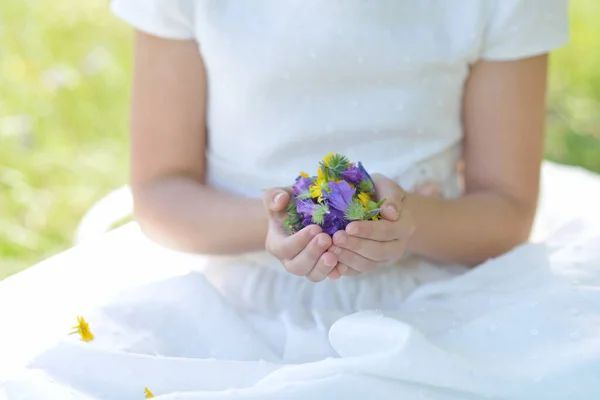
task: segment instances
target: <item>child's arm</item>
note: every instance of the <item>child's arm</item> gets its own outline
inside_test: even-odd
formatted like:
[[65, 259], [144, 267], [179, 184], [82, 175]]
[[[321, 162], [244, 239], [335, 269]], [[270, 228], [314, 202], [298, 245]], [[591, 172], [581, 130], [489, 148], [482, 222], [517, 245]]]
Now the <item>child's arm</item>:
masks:
[[[402, 207], [412, 218], [405, 214], [398, 221], [354, 222], [348, 226], [347, 233], [336, 232], [333, 250], [341, 264], [358, 271], [368, 270], [373, 267], [373, 260], [387, 260], [393, 257], [395, 249], [384, 241], [386, 229], [390, 232], [388, 240], [402, 238], [395, 244], [414, 253], [440, 260], [471, 264], [476, 264], [506, 252], [528, 240], [537, 207], [540, 166], [543, 152], [547, 56], [538, 56], [523, 60], [499, 62], [482, 62], [474, 66], [466, 86], [463, 115], [465, 131], [464, 153], [466, 194], [458, 199], [444, 199], [407, 194]], [[393, 204], [401, 204], [396, 184], [386, 179], [380, 197], [385, 197]], [[405, 227], [407, 217], [416, 228], [408, 242]], [[357, 226], [360, 233], [356, 239], [347, 237]]]
[[219, 192], [204, 185], [205, 168], [204, 159], [206, 138], [205, 123], [206, 87], [204, 66], [195, 41], [168, 40], [137, 32], [136, 36], [132, 102], [131, 184], [134, 196], [135, 216], [142, 229], [153, 240], [184, 251], [208, 253], [233, 253], [264, 249], [267, 232], [267, 214], [260, 200], [247, 199]]
[[545, 103], [547, 72], [547, 56], [543, 55], [523, 60], [495, 62], [483, 61], [473, 67], [465, 89], [463, 116], [465, 132], [464, 152], [465, 164], [465, 197], [455, 200], [446, 200], [408, 195], [407, 204], [411, 209], [418, 227], [410, 244], [411, 250], [437, 258], [476, 263], [498, 255], [528, 240], [536, 210], [538, 197], [540, 166], [543, 156], [543, 142], [546, 113]]

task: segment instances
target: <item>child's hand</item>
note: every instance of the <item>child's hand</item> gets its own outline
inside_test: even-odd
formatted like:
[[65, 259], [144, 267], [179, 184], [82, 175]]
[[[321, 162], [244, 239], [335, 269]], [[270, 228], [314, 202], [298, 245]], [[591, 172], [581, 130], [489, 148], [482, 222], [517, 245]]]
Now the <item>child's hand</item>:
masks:
[[356, 221], [349, 224], [345, 231], [338, 231], [333, 236], [333, 245], [328, 251], [337, 257], [338, 265], [332, 275], [355, 275], [362, 272], [368, 272], [385, 263], [399, 259], [403, 254], [408, 240], [415, 230], [410, 213], [404, 206], [403, 201], [406, 193], [392, 180], [382, 175], [372, 175], [378, 197], [387, 199], [383, 205], [381, 213], [382, 219], [377, 221]]
[[269, 217], [269, 225], [266, 243], [266, 249], [281, 261], [287, 271], [294, 275], [303, 276], [314, 282], [322, 281], [331, 274], [338, 262], [337, 257], [332, 253], [327, 251], [332, 244], [332, 238], [327, 234], [322, 232], [322, 228], [317, 225], [307, 226], [300, 231], [290, 236], [284, 231], [283, 222], [286, 216], [286, 209], [291, 195], [283, 189], [271, 189], [265, 193], [263, 201]]

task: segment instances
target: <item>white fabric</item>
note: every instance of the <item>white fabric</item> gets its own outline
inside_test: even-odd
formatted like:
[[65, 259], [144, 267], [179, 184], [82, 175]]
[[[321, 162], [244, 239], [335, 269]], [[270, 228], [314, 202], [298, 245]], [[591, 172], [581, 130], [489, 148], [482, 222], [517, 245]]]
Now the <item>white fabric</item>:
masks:
[[[394, 271], [316, 284], [261, 266], [175, 253], [148, 242], [133, 223], [96, 240], [85, 243], [0, 283], [0, 399], [44, 400], [49, 399], [140, 399], [147, 385], [159, 399], [419, 399], [598, 399], [600, 366], [600, 213], [596, 207], [600, 192], [600, 177], [584, 171], [548, 164], [543, 169], [543, 196], [534, 236], [548, 244], [529, 244], [464, 274], [425, 264], [400, 266]], [[88, 344], [68, 335], [77, 315], [85, 316], [96, 338]], [[436, 282], [415, 286], [428, 278]]]
[[[371, 274], [314, 284], [288, 274], [266, 253], [216, 258], [175, 253], [144, 240], [135, 223], [87, 242], [0, 283], [0, 399], [140, 399], [147, 385], [159, 399], [397, 399], [401, 398], [458, 399], [595, 399], [600, 389], [600, 291], [600, 220], [595, 199], [600, 198], [600, 177], [583, 171], [547, 164], [544, 168], [541, 206], [534, 234], [535, 241], [470, 271], [460, 266], [438, 265], [413, 257]], [[424, 181], [439, 182], [446, 197], [461, 195], [457, 171], [462, 135], [459, 112], [463, 85], [470, 64], [478, 58], [505, 60], [543, 53], [567, 41], [565, 1], [533, 0], [308, 1], [154, 0], [114, 0], [113, 11], [140, 30], [169, 39], [197, 39], [207, 66], [209, 82], [208, 182], [233, 193], [259, 197], [263, 188], [286, 184], [328, 151], [338, 151], [363, 162], [369, 170], [387, 174], [408, 189]], [[97, 338], [88, 344], [67, 335], [77, 315], [83, 315]]]
[[194, 38], [198, 41], [208, 74], [208, 128], [210, 136], [207, 157], [208, 182], [234, 193], [259, 197], [265, 188], [287, 185], [298, 172], [316, 166], [315, 159], [333, 151], [344, 153], [352, 160], [361, 160], [369, 171], [382, 173], [398, 180], [408, 190], [421, 181], [434, 180], [443, 183], [445, 195], [452, 196], [460, 194], [453, 167], [460, 154], [462, 131], [460, 115], [463, 85], [471, 63], [479, 58], [502, 60], [539, 54], [563, 45], [568, 39], [566, 0], [284, 0], [264, 0], [248, 2], [233, 0], [116, 0], [111, 4], [115, 13], [142, 31], [164, 37]]

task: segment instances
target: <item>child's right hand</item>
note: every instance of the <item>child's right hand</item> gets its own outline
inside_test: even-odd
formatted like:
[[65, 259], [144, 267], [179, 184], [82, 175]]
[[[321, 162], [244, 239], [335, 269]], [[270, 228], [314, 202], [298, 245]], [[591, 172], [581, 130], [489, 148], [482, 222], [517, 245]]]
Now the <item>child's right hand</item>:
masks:
[[287, 206], [291, 195], [283, 189], [271, 189], [266, 192], [263, 199], [264, 205], [268, 213], [269, 225], [265, 249], [279, 259], [289, 273], [300, 276], [305, 276], [310, 280], [314, 282], [322, 281], [334, 272], [332, 278], [337, 277], [334, 270], [338, 262], [337, 257], [332, 253], [327, 251], [332, 244], [332, 238], [327, 234], [322, 232], [322, 228], [317, 225], [311, 225], [290, 236], [285, 231], [283, 224], [286, 214]]

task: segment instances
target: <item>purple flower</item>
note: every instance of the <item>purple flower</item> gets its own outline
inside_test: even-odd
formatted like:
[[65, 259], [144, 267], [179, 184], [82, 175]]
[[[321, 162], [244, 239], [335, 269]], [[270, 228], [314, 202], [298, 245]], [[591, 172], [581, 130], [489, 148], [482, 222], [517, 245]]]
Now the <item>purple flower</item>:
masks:
[[302, 225], [305, 227], [306, 227], [313, 224], [312, 220], [312, 216], [308, 214], [306, 214], [303, 219], [302, 221]]
[[312, 224], [312, 213], [314, 212], [316, 205], [311, 199], [306, 199], [302, 200], [298, 200], [296, 203], [296, 211], [300, 214], [303, 226], [308, 226]]
[[332, 208], [329, 214], [325, 215], [325, 222], [323, 226], [323, 231], [328, 234], [332, 235], [339, 230], [344, 230], [349, 222], [345, 220], [343, 212], [336, 209]]
[[363, 175], [361, 171], [356, 165], [352, 164], [352, 166], [346, 170], [342, 172], [342, 176], [345, 177], [343, 178], [353, 184], [357, 185], [358, 184], [364, 179]]
[[371, 177], [367, 171], [366, 171], [361, 162], [358, 162], [358, 167], [360, 171], [362, 176], [362, 180], [359, 184], [359, 188], [363, 191], [369, 192], [373, 191], [374, 187], [374, 183]]
[[297, 196], [301, 194], [302, 193], [309, 191], [309, 187], [313, 184], [311, 179], [310, 178], [306, 178], [302, 176], [298, 176], [298, 177], [292, 187], [295, 195]]
[[348, 207], [352, 202], [356, 189], [350, 186], [347, 182], [343, 180], [339, 182], [333, 182], [333, 181], [329, 183], [330, 191], [327, 195], [327, 200], [329, 205], [340, 212], [345, 213]]
[[310, 199], [304, 199], [306, 200], [301, 200], [297, 201], [297, 211], [304, 216], [312, 216], [312, 214], [316, 206], [316, 204]]

